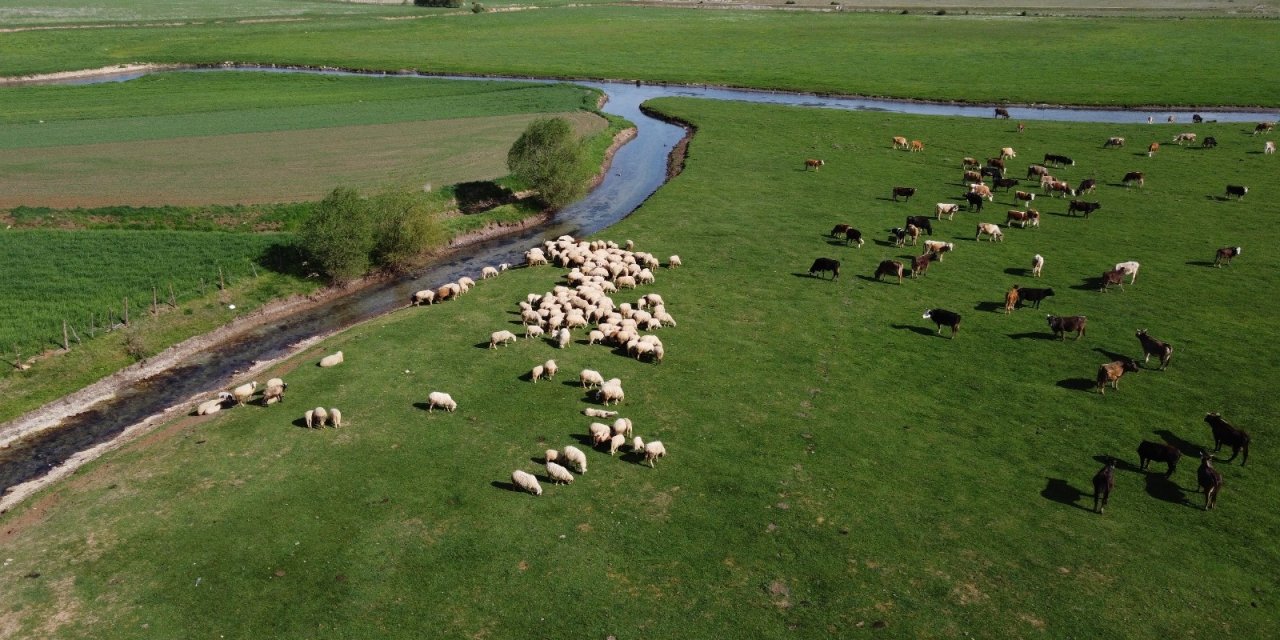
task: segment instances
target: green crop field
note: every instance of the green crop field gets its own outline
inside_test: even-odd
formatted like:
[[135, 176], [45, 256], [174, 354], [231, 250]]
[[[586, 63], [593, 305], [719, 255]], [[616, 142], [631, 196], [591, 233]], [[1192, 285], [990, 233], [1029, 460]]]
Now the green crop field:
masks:
[[[515, 305], [530, 291], [549, 291], [565, 272], [550, 268], [515, 269], [446, 304], [397, 312], [335, 336], [269, 373], [290, 381], [287, 402], [174, 421], [0, 517], [5, 554], [0, 625], [8, 637], [181, 637], [200, 632], [231, 637], [849, 637], [879, 629], [893, 637], [1272, 637], [1280, 633], [1274, 481], [1280, 465], [1268, 452], [1277, 411], [1270, 329], [1280, 301], [1274, 225], [1275, 160], [1241, 124], [1205, 124], [1194, 129], [1219, 140], [1216, 150], [1168, 145], [1151, 159], [1141, 149], [1172, 134], [1163, 126], [1032, 123], [1022, 135], [1004, 122], [664, 100], [654, 106], [697, 124], [685, 172], [603, 236], [684, 261], [682, 269], [660, 271], [655, 285], [613, 296], [619, 302], [657, 291], [680, 325], [659, 330], [668, 355], [656, 366], [578, 341], [562, 351], [535, 339], [489, 351], [489, 331], [519, 328]], [[973, 241], [976, 221], [1002, 221], [1012, 199], [1002, 191], [986, 210], [938, 222], [933, 236], [957, 247], [918, 281], [878, 282], [870, 277], [877, 262], [919, 253], [884, 242], [885, 230], [960, 197], [960, 157], [993, 155], [1002, 146], [1015, 147], [1014, 176], [1046, 152], [1072, 156], [1077, 165], [1054, 172], [1073, 183], [1096, 176], [1102, 209], [1089, 218], [1065, 216], [1065, 200], [1037, 197], [1041, 229], [1006, 229], [1003, 243]], [[587, 398], [573, 379], [584, 366], [623, 380], [627, 400], [618, 407], [645, 440], [661, 439], [670, 453], [652, 470], [628, 456], [589, 451], [589, 472], [536, 498], [509, 490], [512, 469], [538, 473], [543, 449], [585, 444]], [[1142, 439], [1171, 442], [1189, 456], [1212, 442], [1201, 417], [1213, 410], [1252, 432], [1256, 448], [1247, 464], [1218, 462], [1227, 483], [1215, 512], [1201, 511], [1190, 456], [1166, 482], [1162, 468], [1138, 472], [1134, 450]], [[1168, 371], [1145, 367], [1102, 397], [1091, 386], [1099, 363], [1140, 353], [1133, 331], [1142, 327], [1175, 346]], [[1122, 459], [1109, 511], [1092, 514], [1089, 479], [1109, 454]], [[1003, 294], [1012, 284], [1055, 288], [1042, 308], [1000, 313]], [[1081, 341], [1054, 341], [1043, 314], [1089, 315], [1088, 333]], [[1096, 277], [1122, 259], [1142, 262], [1138, 283], [1102, 294]], [[341, 407], [349, 426], [317, 432], [296, 427], [304, 408]], [[921, 312], [945, 306], [965, 316], [955, 340], [939, 337]], [[825, 237], [834, 223], [851, 223], [868, 237], [861, 250]], [[460, 405], [456, 414], [423, 410], [432, 390], [449, 391]], [[819, 255], [844, 262], [835, 282], [805, 273]], [[524, 374], [549, 357], [561, 365], [557, 380], [531, 384]], [[1231, 267], [1212, 268], [1214, 250], [1230, 244], [1245, 248]], [[894, 134], [926, 141], [924, 154], [891, 150]], [[334, 370], [315, 367], [316, 357], [341, 348], [347, 362]], [[1228, 181], [1252, 187], [1242, 202], [1221, 197]], [[920, 189], [908, 204], [888, 200], [895, 184]], [[1123, 172], [1145, 171], [1145, 187], [1118, 186]], [[1047, 257], [1041, 281], [1026, 274], [1036, 252]], [[1127, 136], [1129, 147], [1103, 150], [1111, 135]], [[827, 161], [820, 171], [804, 171], [806, 156]]]
[[108, 4], [84, 2], [80, 0], [52, 0], [34, 4], [28, 0], [0, 0], [0, 24], [12, 27], [39, 25], [63, 25], [117, 23], [151, 23], [163, 21], [218, 21], [238, 19], [297, 20], [350, 15], [405, 16], [421, 15], [426, 10], [398, 1], [379, 0], [360, 2], [309, 0], [240, 0], [211, 3], [187, 0], [118, 0]]

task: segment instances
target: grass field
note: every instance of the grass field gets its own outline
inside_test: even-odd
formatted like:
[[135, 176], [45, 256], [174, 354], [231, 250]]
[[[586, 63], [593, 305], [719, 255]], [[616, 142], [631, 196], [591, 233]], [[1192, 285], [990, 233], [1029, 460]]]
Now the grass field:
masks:
[[400, 2], [347, 2], [295, 0], [241, 0], [215, 3], [186, 0], [123, 0], [104, 5], [74, 0], [53, 0], [35, 4], [27, 0], [0, 0], [0, 25], [15, 27], [31, 25], [61, 25], [119, 23], [150, 23], [162, 21], [219, 21], [233, 19], [313, 19], [329, 16], [365, 15], [390, 16], [420, 15], [429, 10], [405, 5]]
[[[7, 637], [180, 637], [195, 629], [230, 637], [753, 637], [847, 637], [880, 628], [894, 637], [1271, 637], [1280, 632], [1273, 480], [1280, 467], [1267, 453], [1278, 404], [1268, 384], [1277, 374], [1268, 328], [1278, 309], [1274, 227], [1240, 222], [1273, 217], [1275, 163], [1238, 124], [1195, 127], [1221, 143], [1214, 151], [1168, 146], [1152, 159], [1139, 151], [1145, 127], [1035, 123], [1019, 136], [1008, 123], [667, 100], [655, 105], [698, 125], [685, 172], [605, 236], [685, 261], [648, 289], [662, 294], [680, 326], [661, 330], [667, 361], [650, 366], [580, 342], [562, 351], [532, 340], [491, 352], [483, 344], [491, 330], [516, 327], [515, 305], [527, 292], [549, 290], [562, 271], [515, 269], [451, 303], [399, 312], [341, 334], [275, 370], [291, 383], [285, 406], [238, 408], [206, 420], [184, 417], [0, 517], [6, 562], [0, 573], [0, 628]], [[1015, 176], [1046, 152], [1072, 155], [1077, 165], [1054, 173], [1074, 182], [1096, 175], [1103, 209], [1089, 219], [1065, 217], [1063, 200], [1037, 199], [1043, 229], [1007, 229], [1004, 243], [973, 242], [974, 222], [1002, 219], [1010, 197], [1002, 193], [988, 211], [938, 223], [936, 236], [958, 246], [924, 278], [899, 285], [869, 279], [877, 261], [915, 253], [883, 243], [884, 230], [960, 195], [960, 157], [992, 155], [1001, 146], [1016, 147]], [[619, 408], [645, 440], [662, 439], [671, 453], [655, 469], [590, 451], [590, 473], [535, 498], [506, 489], [512, 468], [538, 472], [543, 449], [577, 443], [586, 431], [583, 393], [568, 379], [585, 366], [623, 379], [628, 399]], [[1186, 458], [1171, 481], [1132, 469], [1139, 440], [1168, 440], [1189, 455], [1210, 441], [1201, 417], [1213, 409], [1251, 432], [1257, 445], [1247, 467], [1219, 462], [1227, 483], [1217, 511], [1204, 513], [1194, 492], [1194, 462]], [[1169, 371], [1142, 370], [1103, 398], [1090, 388], [1098, 364], [1138, 352], [1137, 327], [1176, 346]], [[1107, 454], [1124, 459], [1107, 515], [1089, 514], [1089, 479]], [[1015, 283], [1056, 288], [1042, 310], [998, 311], [1004, 291]], [[1117, 261], [1141, 260], [1140, 284], [1101, 294], [1089, 281]], [[317, 433], [292, 426], [304, 407], [340, 406], [351, 426]], [[1080, 342], [1052, 340], [1042, 314], [1088, 314], [1089, 332]], [[939, 338], [920, 312], [937, 305], [965, 314], [957, 339]], [[861, 227], [869, 242], [859, 250], [824, 236], [838, 221]], [[818, 255], [845, 262], [839, 282], [811, 278], [804, 272]], [[430, 390], [448, 390], [461, 405], [455, 414], [420, 409]], [[521, 376], [548, 357], [561, 363], [557, 381], [531, 384]], [[1215, 248], [1243, 244], [1245, 253], [1230, 268], [1211, 268]], [[927, 141], [926, 153], [892, 151], [892, 133]], [[1024, 273], [1033, 253], [1046, 255], [1045, 277], [1034, 284]], [[1220, 199], [1226, 181], [1252, 186], [1241, 202]], [[919, 187], [910, 204], [888, 201], [891, 185]], [[345, 351], [342, 368], [318, 370], [319, 353]], [[1130, 169], [1147, 172], [1144, 189], [1115, 186]], [[1129, 137], [1128, 149], [1102, 150], [1111, 134]], [[821, 172], [803, 171], [804, 157], [825, 158]]]

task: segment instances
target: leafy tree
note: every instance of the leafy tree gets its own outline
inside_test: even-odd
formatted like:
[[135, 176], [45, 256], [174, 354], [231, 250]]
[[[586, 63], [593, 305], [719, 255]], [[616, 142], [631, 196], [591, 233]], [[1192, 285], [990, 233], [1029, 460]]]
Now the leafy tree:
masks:
[[373, 228], [369, 206], [356, 190], [351, 188], [335, 188], [317, 207], [298, 233], [298, 241], [304, 252], [310, 255], [313, 266], [332, 280], [340, 282], [358, 277], [366, 273], [370, 265], [370, 254], [374, 244]]
[[586, 192], [588, 175], [583, 169], [585, 149], [577, 139], [569, 122], [562, 118], [539, 118], [531, 123], [509, 150], [507, 164], [512, 174], [538, 192], [541, 199], [552, 208], [560, 208], [581, 197]]
[[421, 196], [409, 189], [388, 191], [373, 198], [369, 203], [374, 223], [374, 243], [371, 257], [374, 263], [382, 267], [399, 270], [408, 267], [415, 258], [427, 250], [443, 243], [446, 237], [446, 232], [433, 212], [429, 210]]

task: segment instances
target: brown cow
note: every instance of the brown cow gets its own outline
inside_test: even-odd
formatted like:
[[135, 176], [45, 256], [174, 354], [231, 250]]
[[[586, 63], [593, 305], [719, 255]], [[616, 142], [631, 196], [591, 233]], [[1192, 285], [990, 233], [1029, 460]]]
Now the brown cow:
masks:
[[1105, 148], [1119, 148], [1125, 146], [1125, 137], [1113, 136], [1106, 141], [1103, 146]]
[[1029, 209], [1025, 212], [1020, 210], [1015, 209], [1007, 211], [1006, 226], [1011, 227], [1012, 223], [1016, 221], [1020, 223], [1020, 227], [1025, 228], [1028, 226], [1039, 228], [1040, 216], [1038, 211], [1034, 209]]
[[910, 276], [913, 279], [926, 274], [929, 265], [935, 258], [935, 254], [930, 252], [914, 257], [912, 263], [912, 270]]
[[1061, 317], [1049, 314], [1047, 317], [1047, 321], [1050, 328], [1058, 338], [1065, 340], [1065, 334], [1074, 331], [1078, 334], [1075, 339], [1078, 340], [1086, 333], [1087, 317], [1083, 315], [1079, 316]]
[[1109, 500], [1109, 496], [1114, 487], [1114, 474], [1116, 463], [1115, 458], [1108, 458], [1106, 463], [1102, 469], [1098, 471], [1093, 478], [1092, 482], [1094, 489], [1094, 511], [1099, 514], [1103, 514]]
[[1105, 388], [1107, 384], [1110, 384], [1114, 390], [1118, 390], [1118, 380], [1127, 372], [1135, 372], [1139, 371], [1139, 367], [1135, 361], [1129, 359], [1113, 361], [1102, 365], [1099, 368], [1096, 380], [1098, 389], [1100, 394], [1105, 395]]
[[1159, 358], [1160, 364], [1159, 370], [1163, 370], [1167, 369], [1173, 350], [1172, 346], [1149, 335], [1146, 329], [1140, 329], [1136, 331], [1136, 336], [1142, 347], [1144, 354], [1144, 364], [1148, 362], [1151, 355], [1155, 355]]
[[1015, 284], [1006, 294], [1005, 299], [1004, 313], [1008, 314], [1012, 312], [1016, 306], [1019, 299], [1019, 285]]
[[976, 169], [981, 166], [977, 159], [972, 157], [964, 157], [962, 160], [962, 168], [967, 170], [970, 169]]
[[1270, 132], [1275, 129], [1276, 123], [1274, 122], [1261, 122], [1256, 125], [1253, 134], [1264, 133]]
[[892, 138], [893, 148], [896, 149], [902, 149], [906, 150], [909, 146], [908, 140], [904, 137], [900, 136], [895, 136]]
[[912, 140], [910, 143], [910, 152], [923, 151], [924, 149], [924, 145], [922, 141], [918, 140]]
[[1178, 134], [1173, 138], [1173, 142], [1180, 145], [1184, 142], [1195, 142], [1197, 138], [1197, 134], [1190, 132], [1184, 132]]
[[883, 276], [887, 275], [892, 276], [896, 276], [900, 285], [902, 283], [904, 272], [904, 267], [901, 262], [890, 260], [883, 260], [878, 266], [874, 276], [877, 281], [881, 281]]
[[1123, 280], [1126, 273], [1124, 269], [1117, 269], [1105, 272], [1103, 272], [1100, 291], [1104, 292], [1108, 290], [1111, 285], [1118, 285], [1123, 292], [1124, 289]]
[[984, 177], [977, 171], [967, 170], [963, 172], [962, 184], [983, 183]]
[[817, 171], [821, 167], [825, 165], [824, 160], [820, 159], [805, 159], [805, 166], [806, 170], [813, 169], [811, 170]]
[[1214, 468], [1211, 463], [1212, 456], [1206, 452], [1201, 451], [1201, 464], [1197, 471], [1197, 477], [1198, 483], [1205, 496], [1205, 511], [1210, 510], [1215, 506], [1218, 494], [1223, 485], [1223, 479], [1221, 473]]
[[1220, 265], [1225, 263], [1229, 266], [1233, 258], [1239, 256], [1242, 250], [1242, 247], [1225, 247], [1217, 250], [1214, 265], [1216, 267], [1220, 267]]
[[1206, 414], [1204, 421], [1210, 426], [1215, 444], [1215, 452], [1219, 451], [1224, 444], [1232, 448], [1233, 453], [1227, 462], [1234, 460], [1239, 454], [1243, 453], [1242, 466], [1247, 463], [1251, 438], [1247, 431], [1236, 428], [1228, 422], [1217, 412], [1213, 412]]
[[1156, 142], [1152, 142], [1148, 148], [1148, 157], [1153, 157], [1154, 153], [1158, 152], [1160, 148], [1160, 144]]
[[1122, 179], [1122, 183], [1127, 186], [1135, 181], [1141, 188], [1145, 183], [1145, 177], [1143, 172], [1139, 171], [1132, 171], [1126, 173]]
[[954, 219], [954, 215], [959, 211], [960, 205], [956, 203], [937, 203], [935, 206], [935, 212], [936, 218], [940, 220], [944, 215], [949, 217], [947, 219]]
[[1007, 109], [1000, 107], [994, 107], [994, 117], [998, 118], [1009, 119], [1010, 115]]

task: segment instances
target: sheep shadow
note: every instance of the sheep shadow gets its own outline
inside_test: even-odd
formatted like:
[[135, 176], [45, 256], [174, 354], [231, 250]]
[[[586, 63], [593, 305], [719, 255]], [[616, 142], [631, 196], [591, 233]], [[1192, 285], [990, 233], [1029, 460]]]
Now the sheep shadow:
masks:
[[509, 482], [498, 481], [494, 481], [489, 484], [494, 487], [506, 491], [521, 492], [513, 483]]
[[589, 449], [594, 449], [595, 446], [590, 435], [589, 434], [575, 433], [567, 434], [577, 445], [585, 447]]
[[621, 461], [644, 466], [648, 466], [644, 464], [645, 457], [643, 451], [633, 451], [635, 450], [624, 453], [619, 453], [618, 457]]
[[1106, 465], [1109, 460], [1114, 460], [1116, 464], [1116, 468], [1121, 470], [1135, 472], [1141, 471], [1138, 467], [1123, 459], [1113, 456], [1100, 454], [1093, 456], [1093, 459], [1100, 464]]
[[1198, 458], [1199, 454], [1203, 447], [1194, 444], [1179, 437], [1166, 429], [1161, 429], [1151, 432], [1161, 438], [1165, 443], [1173, 446], [1179, 450], [1183, 455], [1193, 458]]
[[1016, 340], [1030, 339], [1035, 340], [1055, 340], [1057, 336], [1050, 332], [1038, 332], [1027, 332], [1007, 334], [1009, 338]]
[[1004, 308], [1004, 304], [1001, 302], [980, 302], [973, 308], [977, 311], [986, 312], [1003, 312]]
[[565, 379], [560, 383], [564, 386], [568, 386], [578, 388], [582, 388], [581, 382], [579, 380], [575, 380]]
[[1043, 498], [1086, 511], [1093, 511], [1089, 508], [1078, 503], [1086, 494], [1072, 486], [1066, 479], [1046, 478], [1047, 482], [1045, 487], [1040, 494]]
[[1096, 388], [1096, 380], [1088, 378], [1070, 378], [1057, 381], [1056, 385], [1061, 388], [1074, 391], [1094, 391]]
[[1164, 473], [1154, 472], [1148, 472], [1146, 479], [1146, 491], [1148, 495], [1162, 501], [1194, 507], [1186, 498], [1186, 493], [1174, 482], [1166, 477]]
[[920, 335], [934, 337], [932, 336], [945, 337], [934, 330], [930, 330], [925, 327], [915, 325], [893, 324], [890, 326], [896, 329], [905, 330], [909, 330]]
[[298, 418], [289, 423], [293, 426], [309, 430], [313, 428], [307, 425], [305, 418]]
[[412, 406], [417, 409], [428, 412], [433, 413], [432, 407], [429, 402], [415, 402]]
[[1211, 261], [1199, 260], [1193, 261], [1187, 261], [1185, 264], [1189, 266], [1210, 267], [1214, 267], [1215, 263]]
[[474, 344], [475, 348], [484, 349], [489, 349], [490, 347], [490, 343], [488, 342], [481, 342]]

